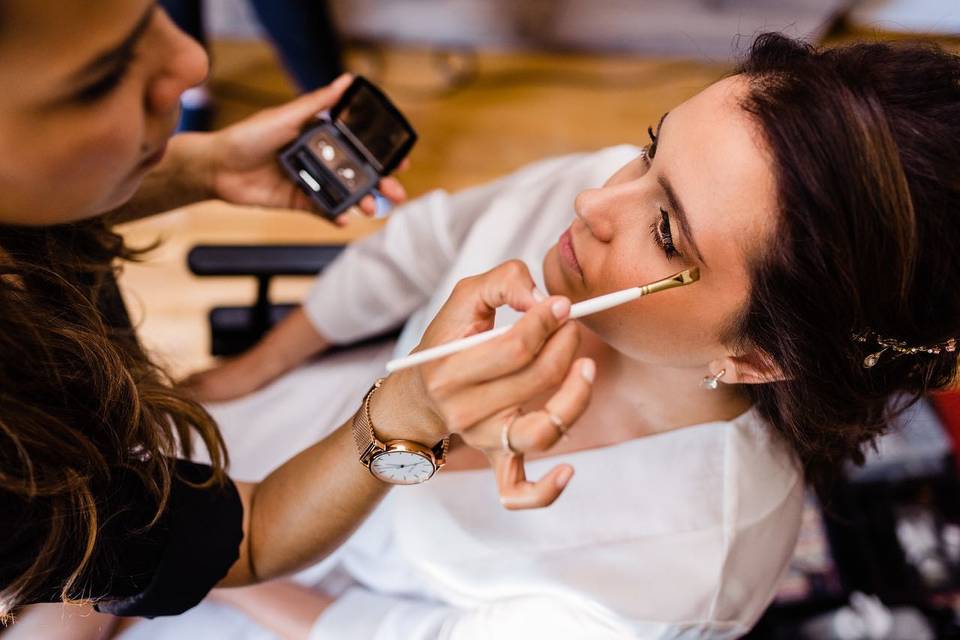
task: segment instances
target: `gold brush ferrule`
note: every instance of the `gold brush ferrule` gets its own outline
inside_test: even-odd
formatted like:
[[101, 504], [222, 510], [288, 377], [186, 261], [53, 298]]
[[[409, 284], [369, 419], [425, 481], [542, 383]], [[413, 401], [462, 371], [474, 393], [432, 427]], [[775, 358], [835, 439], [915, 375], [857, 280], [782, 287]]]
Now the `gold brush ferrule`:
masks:
[[699, 268], [695, 267], [683, 271], [658, 281], [641, 286], [642, 295], [646, 295], [653, 293], [686, 285], [695, 282], [699, 279]]

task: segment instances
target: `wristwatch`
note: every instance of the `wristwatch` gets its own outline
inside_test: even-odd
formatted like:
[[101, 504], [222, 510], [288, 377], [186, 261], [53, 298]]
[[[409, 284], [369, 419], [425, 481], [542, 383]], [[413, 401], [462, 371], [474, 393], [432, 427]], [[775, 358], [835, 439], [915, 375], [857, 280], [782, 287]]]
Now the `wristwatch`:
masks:
[[360, 462], [366, 466], [373, 476], [386, 483], [404, 485], [418, 484], [430, 479], [444, 465], [450, 438], [445, 438], [432, 447], [416, 442], [400, 439], [383, 442], [376, 435], [370, 413], [370, 401], [373, 395], [380, 387], [384, 379], [377, 380], [364, 397], [363, 405], [353, 417], [353, 433], [360, 457]]

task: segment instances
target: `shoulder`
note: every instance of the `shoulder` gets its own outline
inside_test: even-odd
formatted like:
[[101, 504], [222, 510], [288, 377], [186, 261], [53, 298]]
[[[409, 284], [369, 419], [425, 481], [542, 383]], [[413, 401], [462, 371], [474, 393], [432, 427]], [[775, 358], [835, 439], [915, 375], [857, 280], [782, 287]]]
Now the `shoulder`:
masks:
[[[114, 590], [113, 597], [98, 604], [99, 609], [116, 615], [139, 616], [176, 615], [194, 606], [222, 579], [239, 556], [239, 550], [243, 535], [243, 507], [236, 486], [226, 477], [223, 483], [212, 482], [213, 471], [209, 466], [179, 459], [173, 461], [173, 476], [169, 496], [163, 513], [155, 524], [145, 530], [131, 529], [128, 522], [118, 521], [104, 533], [104, 542], [109, 542], [115, 556], [113, 573], [131, 578], [120, 598]], [[125, 497], [131, 500], [147, 497], [142, 489]], [[102, 581], [109, 582], [111, 577], [103, 574]], [[109, 583], [116, 589], [115, 580]]]
[[738, 526], [747, 526], [762, 519], [772, 512], [797, 501], [797, 496], [803, 494], [804, 481], [801, 466], [793, 453], [755, 409], [751, 409], [730, 422], [725, 435], [725, 484], [731, 499], [735, 499], [735, 505], [729, 505], [733, 512], [729, 514]]
[[749, 627], [753, 625], [774, 597], [777, 585], [787, 568], [794, 552], [805, 498], [805, 488], [802, 470], [796, 458], [755, 410], [750, 410], [730, 423], [726, 433], [725, 460], [723, 538], [723, 557], [718, 566], [718, 588], [712, 603], [712, 619], [724, 621], [737, 621]]

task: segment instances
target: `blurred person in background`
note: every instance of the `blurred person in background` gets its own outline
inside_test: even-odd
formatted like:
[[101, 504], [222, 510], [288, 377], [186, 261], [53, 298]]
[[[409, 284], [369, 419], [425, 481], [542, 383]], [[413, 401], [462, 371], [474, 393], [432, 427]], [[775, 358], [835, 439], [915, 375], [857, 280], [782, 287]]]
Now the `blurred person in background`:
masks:
[[[329, 84], [344, 71], [340, 43], [326, 0], [249, 0], [257, 17], [280, 56], [284, 66], [301, 92], [308, 92]], [[185, 91], [181, 98], [182, 106], [181, 118], [178, 128], [184, 131], [203, 131], [211, 129], [215, 108], [212, 95], [204, 82]], [[161, 4], [179, 28], [207, 48], [203, 0], [159, 0]]]

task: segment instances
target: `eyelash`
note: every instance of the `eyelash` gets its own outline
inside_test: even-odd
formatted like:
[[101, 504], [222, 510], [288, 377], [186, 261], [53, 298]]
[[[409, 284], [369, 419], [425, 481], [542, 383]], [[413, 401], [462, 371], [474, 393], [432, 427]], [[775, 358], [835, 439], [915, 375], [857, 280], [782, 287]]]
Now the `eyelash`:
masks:
[[654, 132], [652, 126], [648, 126], [648, 130], [647, 131], [651, 141], [646, 148], [648, 158], [652, 160], [654, 157], [656, 152], [658, 140], [658, 136]]
[[[670, 227], [669, 213], [661, 207], [660, 210], [661, 217], [650, 225], [650, 233], [655, 242], [664, 252], [668, 260], [682, 256], [674, 244]], [[652, 160], [655, 156], [658, 139], [654, 133], [652, 127], [648, 127], [648, 134], [651, 141], [644, 149], [644, 153], [648, 167], [652, 164]]]
[[667, 213], [664, 209], [660, 208], [661, 218], [650, 225], [650, 232], [655, 242], [664, 252], [668, 260], [678, 257], [683, 257], [674, 245], [670, 228], [669, 217]]
[[106, 96], [122, 83], [125, 78], [132, 59], [127, 59], [122, 66], [80, 91], [77, 95], [77, 99], [83, 103], [93, 103]]

